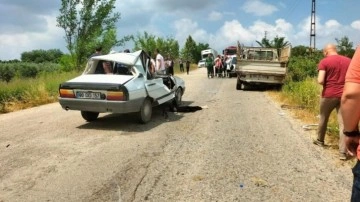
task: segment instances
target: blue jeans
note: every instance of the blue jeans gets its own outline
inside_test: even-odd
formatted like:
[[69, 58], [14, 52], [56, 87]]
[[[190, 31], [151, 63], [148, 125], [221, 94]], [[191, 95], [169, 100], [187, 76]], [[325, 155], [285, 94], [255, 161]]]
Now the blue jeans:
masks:
[[352, 191], [351, 202], [359, 202], [360, 200], [360, 160], [358, 160], [356, 164], [353, 168], [352, 171], [354, 176], [353, 183]]

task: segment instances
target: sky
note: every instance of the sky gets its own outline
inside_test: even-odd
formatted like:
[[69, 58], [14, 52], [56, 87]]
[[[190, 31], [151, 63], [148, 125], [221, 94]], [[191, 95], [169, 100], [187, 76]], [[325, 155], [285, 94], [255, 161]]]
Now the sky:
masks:
[[[121, 14], [120, 20], [116, 23], [118, 39], [126, 35], [143, 35], [145, 31], [150, 34], [164, 38], [171, 37], [179, 42], [180, 48], [184, 46], [186, 40], [190, 35], [196, 43], [208, 43], [210, 47], [220, 52], [227, 46], [236, 45], [238, 41], [242, 44], [249, 46], [257, 46], [256, 41], [260, 41], [265, 35], [270, 40], [277, 36], [283, 37], [294, 46], [302, 45], [310, 47], [310, 36], [312, 5], [312, 0], [117, 0], [114, 11]], [[68, 53], [64, 37], [64, 30], [56, 26], [56, 18], [59, 14], [61, 0], [0, 0], [0, 60], [20, 59], [22, 53], [27, 51], [38, 50], [60, 49], [63, 53]], [[360, 42], [360, 14], [358, 10], [360, 6], [360, 0], [315, 0], [315, 44], [317, 49], [322, 49], [326, 43], [336, 43], [335, 38], [340, 39], [346, 35], [356, 47]], [[126, 49], [132, 49], [133, 43], [129, 42], [122, 47], [113, 47], [117, 52]]]

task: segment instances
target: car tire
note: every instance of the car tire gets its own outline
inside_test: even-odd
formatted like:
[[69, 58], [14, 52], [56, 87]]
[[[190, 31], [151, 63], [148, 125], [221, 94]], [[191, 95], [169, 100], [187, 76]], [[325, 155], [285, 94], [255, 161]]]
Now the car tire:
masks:
[[173, 105], [174, 107], [178, 107], [181, 106], [182, 102], [182, 89], [180, 88], [178, 88], [175, 93], [175, 97], [173, 101]]
[[237, 78], [236, 89], [237, 90], [241, 90], [242, 85], [243, 85], [241, 81], [238, 79]]
[[147, 123], [151, 120], [152, 112], [152, 104], [150, 100], [151, 99], [146, 98], [143, 103], [141, 107], [139, 113], [138, 111], [138, 116], [140, 123], [144, 123], [143, 124]]
[[241, 84], [241, 89], [244, 90], [248, 90], [249, 89], [249, 85], [242, 83]]
[[82, 111], [81, 110], [81, 114], [84, 119], [89, 122], [93, 121], [97, 119], [99, 114], [98, 112]]

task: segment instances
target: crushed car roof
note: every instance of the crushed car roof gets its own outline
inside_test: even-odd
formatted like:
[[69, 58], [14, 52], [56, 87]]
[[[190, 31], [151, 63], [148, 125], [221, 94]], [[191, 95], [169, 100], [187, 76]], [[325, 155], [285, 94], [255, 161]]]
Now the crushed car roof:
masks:
[[103, 55], [92, 57], [91, 60], [103, 60], [117, 62], [129, 65], [134, 65], [137, 59], [140, 55], [142, 51], [143, 50], [141, 50], [131, 53], [118, 53]]

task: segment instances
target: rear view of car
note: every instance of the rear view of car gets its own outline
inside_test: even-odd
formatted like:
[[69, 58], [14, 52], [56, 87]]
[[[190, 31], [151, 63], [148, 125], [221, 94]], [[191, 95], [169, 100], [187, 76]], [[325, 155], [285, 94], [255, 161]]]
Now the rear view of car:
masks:
[[[151, 120], [152, 112], [152, 107], [163, 104], [169, 103], [177, 107], [181, 104], [181, 98], [185, 90], [185, 83], [181, 78], [171, 75], [151, 75], [148, 65], [150, 61], [149, 56], [143, 51], [139, 51], [132, 53], [120, 53], [97, 56], [90, 59], [82, 75], [60, 84], [59, 89], [59, 104], [66, 110], [78, 110], [86, 121], [95, 121], [98, 117], [99, 113], [137, 113], [140, 123], [146, 123]], [[97, 73], [96, 69], [103, 60], [112, 64], [113, 73]], [[123, 69], [121, 72], [118, 68]]]

